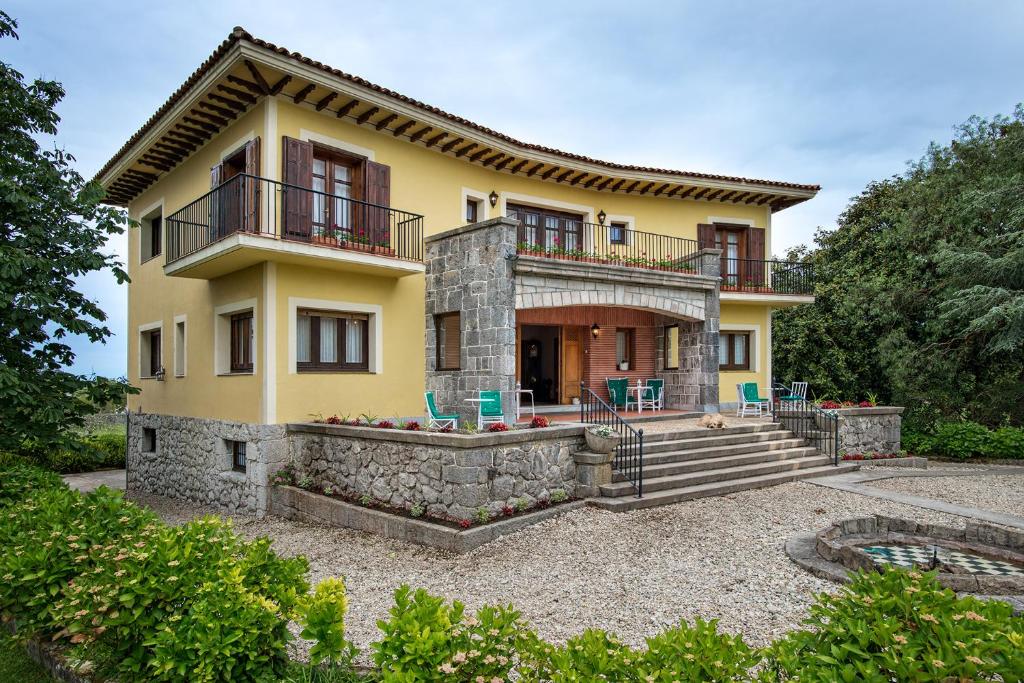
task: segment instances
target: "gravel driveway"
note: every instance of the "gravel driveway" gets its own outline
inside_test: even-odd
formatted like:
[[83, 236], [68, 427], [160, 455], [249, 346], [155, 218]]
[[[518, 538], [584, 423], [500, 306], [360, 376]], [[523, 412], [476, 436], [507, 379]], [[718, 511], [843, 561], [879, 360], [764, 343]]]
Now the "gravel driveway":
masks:
[[[790, 484], [629, 513], [611, 513], [586, 506], [459, 556], [351, 530], [308, 525], [276, 518], [235, 520], [237, 530], [247, 537], [270, 535], [278, 553], [307, 555], [313, 581], [342, 574], [348, 582], [350, 605], [347, 627], [350, 637], [363, 649], [377, 636], [376, 620], [387, 616], [393, 590], [404, 582], [477, 607], [484, 603], [513, 603], [543, 637], [560, 641], [589, 627], [607, 628], [633, 644], [682, 618], [719, 618], [725, 630], [742, 633], [751, 644], [760, 645], [799, 625], [815, 592], [837, 588], [798, 569], [786, 556], [782, 545], [791, 534], [819, 529], [836, 520], [865, 513], [881, 513], [961, 526], [963, 518], [803, 483]], [[152, 507], [172, 524], [213, 511], [159, 497], [136, 494], [132, 497]]]
[[900, 477], [866, 482], [868, 486], [914, 495], [926, 497], [964, 506], [973, 507], [1020, 516], [1024, 516], [1024, 474], [1004, 475], [990, 474], [979, 476], [965, 476], [921, 477]]

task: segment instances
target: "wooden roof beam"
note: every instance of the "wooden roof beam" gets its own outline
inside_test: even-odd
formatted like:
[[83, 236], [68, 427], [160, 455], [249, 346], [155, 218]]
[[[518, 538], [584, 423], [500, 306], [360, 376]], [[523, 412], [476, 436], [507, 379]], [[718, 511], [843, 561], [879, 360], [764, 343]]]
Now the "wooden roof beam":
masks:
[[459, 137], [444, 144], [441, 148], [441, 153], [446, 153], [452, 149], [452, 148], [461, 143], [464, 142], [464, 138]]
[[506, 155], [500, 152], [489, 157], [483, 161], [483, 166], [488, 166], [494, 163], [498, 160], [504, 157]]
[[255, 95], [263, 95], [265, 94], [258, 84], [238, 77], [233, 75], [228, 75], [227, 78], [228, 81], [244, 88]]
[[691, 194], [696, 191], [696, 187], [691, 186], [684, 192], [679, 196], [680, 200], [685, 198]]
[[396, 127], [393, 132], [393, 136], [396, 137], [400, 136], [416, 124], [416, 121], [410, 120]]
[[531, 177], [539, 171], [545, 165], [542, 163], [538, 163], [527, 171], [527, 177]]
[[309, 83], [294, 94], [293, 99], [293, 104], [299, 104], [303, 103], [308, 95], [316, 88], [315, 84]]
[[338, 109], [336, 114], [337, 118], [342, 118], [351, 112], [355, 107], [359, 105], [360, 101], [357, 99], [353, 99]]
[[196, 148], [195, 146], [174, 140], [163, 138], [169, 142], [156, 141], [153, 146], [159, 148], [185, 156], [191, 154]]
[[433, 131], [433, 128], [430, 126], [426, 126], [414, 132], [410, 137], [410, 142], [415, 143], [425, 135]]
[[152, 182], [158, 179], [159, 176], [156, 174], [152, 174], [141, 171], [131, 168], [124, 170], [124, 174], [138, 177], [149, 182]]
[[217, 89], [230, 95], [243, 102], [250, 104], [256, 104], [257, 98], [251, 94], [242, 90], [221, 84], [217, 84]]
[[[471, 142], [456, 150], [455, 157], [459, 158], [471, 151], [479, 146], [478, 143]], [[490, 150], [486, 148], [479, 151], [470, 157], [470, 161], [474, 161], [484, 154], [485, 154]]]
[[235, 113], [243, 111], [247, 108], [246, 104], [230, 98], [219, 95], [215, 93], [209, 93], [208, 96], [210, 99], [225, 105], [235, 112]]
[[171, 167], [165, 164], [157, 162], [147, 160], [143, 159], [137, 163], [166, 172], [171, 170]]
[[757, 205], [763, 205], [773, 200], [775, 195], [767, 194], [757, 202]]
[[569, 177], [574, 171], [571, 168], [560, 175], [555, 177], [555, 180], [560, 183]]
[[585, 183], [583, 187], [586, 189], [588, 189], [598, 181], [603, 176], [595, 175]]
[[587, 177], [590, 174], [583, 172], [570, 180], [570, 185], [574, 186], [579, 183], [582, 179]]
[[442, 132], [429, 139], [425, 143], [425, 147], [429, 148], [433, 146], [438, 143], [449, 135], [447, 132]]
[[503, 160], [499, 162], [495, 167], [495, 171], [500, 171], [504, 169], [506, 165], [512, 161], [515, 157], [508, 156]]
[[175, 165], [181, 161], [184, 157], [159, 150], [151, 149], [141, 155], [144, 158], [152, 159], [164, 163]]
[[625, 183], [625, 179], [621, 179], [613, 185], [611, 189], [612, 193], [618, 191], [621, 186]]
[[705, 197], [705, 198], [708, 202], [713, 200], [724, 192], [726, 191], [722, 190], [718, 190]]
[[710, 188], [705, 188], [693, 195], [693, 199], [695, 200], [700, 199], [706, 194], [710, 191]]
[[392, 122], [398, 118], [398, 114], [393, 113], [386, 116], [380, 120], [376, 124], [376, 130], [380, 131], [384, 129]]
[[291, 75], [284, 75], [271, 87], [269, 93], [272, 97], [280, 93], [286, 85], [290, 83], [293, 78]]
[[361, 125], [366, 123], [372, 116], [379, 112], [379, 107], [373, 106], [358, 116], [356, 120], [357, 124]]
[[217, 127], [207, 122], [197, 120], [188, 116], [183, 116], [183, 120], [194, 127], [187, 126], [179, 123], [177, 127], [193, 134], [209, 137], [218, 131]]
[[[222, 128], [228, 124], [228, 120], [210, 113], [197, 109], [193, 109], [189, 112], [194, 116], [201, 117], [215, 124], [215, 127], [212, 132], [218, 132], [220, 128]], [[204, 104], [201, 101], [200, 104]]]
[[654, 182], [650, 182], [640, 190], [640, 193], [643, 194], [647, 193], [654, 185], [655, 184]]
[[237, 116], [237, 112], [211, 103], [206, 101], [200, 101], [196, 103], [201, 108], [206, 109], [217, 114], [224, 119], [225, 125]]
[[525, 165], [529, 163], [527, 159], [522, 160], [509, 170], [514, 174], [518, 173]]
[[670, 185], [670, 183], [665, 183], [654, 192], [654, 196], [658, 196], [662, 194]]
[[737, 204], [749, 195], [752, 194], [748, 192], [744, 192], [737, 195], [737, 196], [731, 199], [732, 203], [736, 203]]
[[729, 191], [731, 192], [727, 192], [719, 198], [719, 201], [726, 201], [731, 197], [737, 193], [734, 191]]
[[338, 93], [332, 91], [317, 102], [315, 106], [316, 111], [321, 111], [327, 107], [332, 101], [338, 97]]
[[763, 193], [755, 192], [747, 199], [744, 203], [748, 205], [757, 202], [763, 195]]
[[197, 147], [203, 144], [208, 137], [204, 133], [202, 137], [188, 133], [183, 132], [176, 130], [168, 130], [167, 135], [193, 145]]
[[269, 95], [271, 90], [269, 85], [265, 79], [256, 67], [250, 60], [246, 59], [244, 63], [247, 69], [248, 69], [254, 80], [264, 95]]
[[612, 178], [607, 178], [596, 187], [597, 191], [602, 191], [615, 180]]
[[557, 165], [545, 171], [541, 176], [541, 180], [547, 180], [555, 173], [560, 169]]
[[627, 194], [632, 192], [640, 183], [640, 181], [634, 181], [629, 187], [624, 190]]

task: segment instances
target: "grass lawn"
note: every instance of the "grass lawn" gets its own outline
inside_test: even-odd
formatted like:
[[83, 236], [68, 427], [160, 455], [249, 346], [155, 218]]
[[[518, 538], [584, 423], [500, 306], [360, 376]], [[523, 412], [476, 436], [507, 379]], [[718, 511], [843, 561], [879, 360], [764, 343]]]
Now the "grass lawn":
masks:
[[0, 681], [8, 681], [20, 683], [51, 683], [55, 680], [32, 660], [28, 656], [23, 648], [5, 633], [0, 636]]

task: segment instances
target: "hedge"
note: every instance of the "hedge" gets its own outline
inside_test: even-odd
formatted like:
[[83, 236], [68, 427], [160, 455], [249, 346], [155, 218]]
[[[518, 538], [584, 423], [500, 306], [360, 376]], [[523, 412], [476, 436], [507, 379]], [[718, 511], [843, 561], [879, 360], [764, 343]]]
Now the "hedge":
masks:
[[919, 455], [940, 457], [964, 460], [976, 457], [1004, 459], [1024, 459], [1024, 428], [1019, 428], [1006, 426], [994, 429], [990, 429], [976, 422], [964, 421], [948, 421], [938, 423], [931, 431], [925, 432], [908, 431], [903, 436], [903, 448], [909, 452]]

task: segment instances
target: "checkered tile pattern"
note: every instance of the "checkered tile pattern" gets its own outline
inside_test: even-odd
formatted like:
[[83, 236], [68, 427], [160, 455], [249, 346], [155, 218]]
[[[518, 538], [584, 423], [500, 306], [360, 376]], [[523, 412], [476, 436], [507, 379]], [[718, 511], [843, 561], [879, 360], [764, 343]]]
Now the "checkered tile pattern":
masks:
[[941, 562], [964, 569], [973, 574], [1001, 576], [1024, 576], [1024, 567], [999, 560], [990, 559], [980, 556], [947, 549], [935, 545], [919, 546], [893, 546], [878, 545], [864, 547], [863, 550], [873, 556], [873, 561], [877, 564], [890, 564], [901, 567], [928, 566], [936, 551]]

